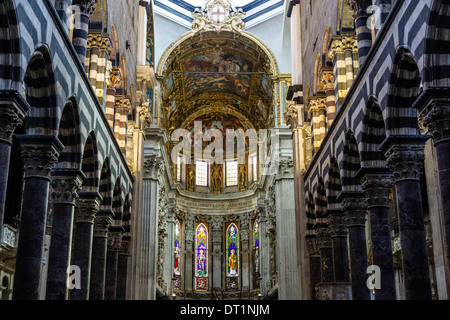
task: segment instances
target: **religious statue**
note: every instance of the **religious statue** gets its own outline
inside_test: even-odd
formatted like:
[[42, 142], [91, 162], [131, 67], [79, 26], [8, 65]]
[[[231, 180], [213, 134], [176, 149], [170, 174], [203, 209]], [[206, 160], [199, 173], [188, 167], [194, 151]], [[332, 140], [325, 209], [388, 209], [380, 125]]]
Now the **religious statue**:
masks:
[[222, 192], [223, 186], [223, 182], [222, 166], [220, 165], [214, 165], [212, 169], [212, 192], [214, 193], [218, 193]]
[[239, 165], [238, 179], [239, 183], [239, 187], [240, 191], [245, 191], [246, 189], [246, 174], [247, 174], [246, 170], [246, 166], [245, 164], [243, 165]]
[[195, 174], [194, 167], [193, 165], [189, 165], [188, 168], [186, 185], [186, 189], [192, 192], [194, 192], [195, 188]]
[[232, 249], [228, 259], [229, 275], [232, 276], [236, 276], [237, 274], [237, 257], [234, 249]]

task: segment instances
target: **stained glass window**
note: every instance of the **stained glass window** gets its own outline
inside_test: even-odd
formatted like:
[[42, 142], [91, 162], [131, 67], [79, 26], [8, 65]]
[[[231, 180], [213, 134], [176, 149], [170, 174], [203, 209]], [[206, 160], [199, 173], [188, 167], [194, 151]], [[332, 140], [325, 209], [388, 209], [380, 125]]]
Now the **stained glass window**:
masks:
[[181, 275], [181, 225], [179, 220], [177, 219], [175, 222], [175, 231], [174, 252], [175, 256], [174, 265], [174, 274], [177, 275]]
[[182, 243], [181, 239], [182, 233], [180, 220], [179, 222], [178, 218], [175, 222], [174, 229], [174, 276], [175, 274], [174, 281], [174, 290], [181, 290], [181, 255]]
[[231, 277], [235, 277], [239, 276], [239, 232], [237, 226], [233, 223], [228, 226], [227, 232], [227, 276]]
[[196, 229], [195, 250], [195, 257], [196, 255], [195, 264], [195, 269], [196, 283], [195, 285], [196, 291], [208, 291], [208, 227], [203, 223], [198, 224]]
[[259, 263], [260, 245], [259, 226], [259, 220], [257, 219], [254, 224], [253, 231], [253, 242], [254, 258], [255, 272], [258, 273], [259, 271]]
[[196, 164], [196, 185], [200, 186], [204, 186], [207, 187], [208, 185], [208, 163], [203, 161], [197, 161]]
[[230, 161], [226, 163], [226, 185], [229, 186], [237, 186], [238, 184], [238, 162], [236, 161]]

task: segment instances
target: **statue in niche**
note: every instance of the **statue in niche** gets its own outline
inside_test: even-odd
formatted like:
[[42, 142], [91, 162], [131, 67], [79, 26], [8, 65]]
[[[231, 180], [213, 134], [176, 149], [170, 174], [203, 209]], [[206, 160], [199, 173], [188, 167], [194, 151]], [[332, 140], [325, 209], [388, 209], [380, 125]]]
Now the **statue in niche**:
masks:
[[241, 191], [245, 191], [246, 189], [247, 173], [246, 166], [245, 164], [243, 165], [239, 165], [238, 176], [239, 186], [239, 190]]
[[187, 165], [187, 172], [186, 189], [189, 191], [194, 192], [195, 190], [195, 170], [194, 165]]
[[223, 190], [223, 171], [222, 173], [223, 168], [222, 165], [216, 164], [212, 166], [212, 192], [215, 193], [221, 193]]

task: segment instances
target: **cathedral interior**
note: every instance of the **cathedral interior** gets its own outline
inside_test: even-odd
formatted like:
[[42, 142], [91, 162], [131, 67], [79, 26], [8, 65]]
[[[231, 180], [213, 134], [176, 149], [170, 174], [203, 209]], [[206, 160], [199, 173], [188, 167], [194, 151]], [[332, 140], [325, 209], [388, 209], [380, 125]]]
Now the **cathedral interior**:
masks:
[[0, 0], [0, 300], [449, 300], [450, 291], [450, 0], [125, 0]]

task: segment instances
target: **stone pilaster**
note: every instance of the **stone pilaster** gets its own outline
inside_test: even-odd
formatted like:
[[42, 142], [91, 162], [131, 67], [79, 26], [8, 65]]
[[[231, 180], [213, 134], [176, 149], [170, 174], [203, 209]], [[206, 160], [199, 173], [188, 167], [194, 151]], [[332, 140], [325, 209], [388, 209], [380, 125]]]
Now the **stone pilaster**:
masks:
[[41, 275], [42, 259], [46, 221], [48, 210], [49, 189], [50, 185], [52, 169], [57, 162], [60, 152], [64, 149], [59, 139], [53, 136], [39, 136], [19, 135], [18, 137], [21, 144], [24, 167], [25, 177], [22, 212], [18, 247], [16, 263], [13, 300], [37, 300], [39, 296], [39, 286]]
[[222, 259], [224, 255], [222, 244], [223, 242], [223, 228], [224, 218], [221, 216], [213, 216], [210, 221], [211, 225], [211, 233], [212, 249], [211, 253], [212, 257], [212, 288], [222, 288], [222, 274], [224, 273], [222, 269]]
[[7, 189], [9, 169], [11, 148], [12, 144], [12, 136], [15, 130], [22, 125], [25, 116], [29, 108], [27, 103], [18, 92], [12, 91], [6, 91], [0, 90], [0, 239], [3, 239], [3, 223]]
[[186, 213], [184, 221], [185, 231], [185, 257], [184, 261], [185, 261], [184, 265], [185, 287], [186, 298], [193, 298], [194, 284], [193, 274], [194, 272], [193, 268], [194, 258], [194, 242], [195, 228], [194, 217], [191, 213]]
[[110, 210], [102, 210], [97, 213], [94, 222], [94, 228], [92, 248], [92, 259], [91, 272], [90, 289], [89, 300], [104, 300], [105, 296], [106, 273], [107, 253], [108, 232], [112, 222], [113, 212]]
[[239, 221], [240, 232], [241, 250], [241, 281], [242, 299], [250, 299], [250, 270], [251, 272], [250, 261], [251, 252], [250, 243], [250, 229], [249, 231], [250, 213], [245, 213], [240, 216]]
[[51, 185], [54, 190], [52, 194], [53, 202], [53, 207], [52, 230], [47, 277], [46, 296], [46, 300], [67, 300], [68, 296], [68, 290], [67, 285], [68, 279], [68, 275], [67, 271], [70, 264], [72, 244], [72, 235], [73, 227], [75, 202], [78, 197], [77, 193], [81, 188], [82, 182], [85, 177], [81, 171], [69, 169], [55, 169], [53, 173], [53, 178]]
[[382, 276], [380, 289], [375, 289], [375, 300], [396, 300], [395, 276], [391, 238], [389, 206], [390, 200], [393, 190], [393, 181], [392, 174], [388, 168], [363, 168], [358, 175], [362, 176], [361, 181], [361, 185], [365, 195], [369, 213], [372, 254], [372, 263], [380, 268]]
[[421, 190], [420, 178], [423, 172], [424, 150], [425, 143], [429, 137], [427, 136], [390, 136], [386, 140], [380, 147], [385, 153], [389, 167], [393, 173], [397, 199], [397, 209], [398, 213], [404, 275], [405, 279], [405, 295], [407, 300], [427, 300], [432, 298], [426, 241]]
[[91, 272], [91, 260], [93, 237], [94, 223], [95, 217], [98, 212], [102, 198], [99, 193], [78, 192], [79, 197], [76, 202], [75, 213], [75, 221], [72, 263], [80, 268], [81, 275], [80, 280], [80, 289], [75, 289], [70, 292], [70, 300], [88, 300], [89, 295]]
[[345, 220], [347, 225], [348, 231], [349, 248], [350, 258], [351, 273], [352, 295], [354, 300], [370, 300], [370, 293], [367, 286], [367, 274], [368, 264], [367, 247], [365, 227], [366, 223], [367, 207], [363, 193], [347, 193], [343, 192], [338, 198], [341, 203], [342, 210], [345, 215]]
[[301, 288], [299, 288], [299, 284], [297, 252], [297, 236], [295, 208], [294, 183], [294, 164], [292, 158], [280, 158], [278, 172], [275, 176], [274, 183], [275, 208], [276, 228], [276, 237], [283, 237], [276, 241], [277, 262], [278, 270], [279, 299], [284, 300], [297, 300], [301, 295]]

